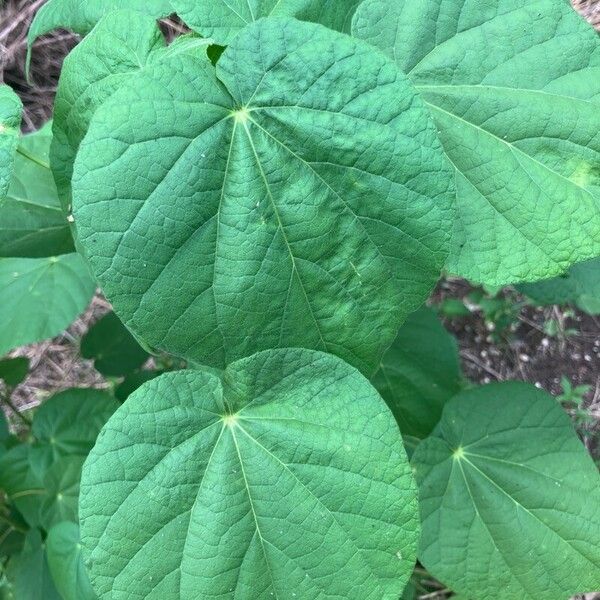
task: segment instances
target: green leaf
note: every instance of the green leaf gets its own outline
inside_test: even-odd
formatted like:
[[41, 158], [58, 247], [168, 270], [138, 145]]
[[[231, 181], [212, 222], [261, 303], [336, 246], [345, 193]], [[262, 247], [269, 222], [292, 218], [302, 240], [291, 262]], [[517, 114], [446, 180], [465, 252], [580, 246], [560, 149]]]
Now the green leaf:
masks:
[[13, 358], [0, 360], [0, 380], [3, 380], [7, 386], [14, 387], [18, 385], [24, 381], [28, 374], [29, 368], [29, 359], [22, 357]]
[[[5, 559], [21, 552], [23, 548], [27, 526], [20, 515], [13, 507], [2, 506], [2, 515], [8, 517], [7, 519], [0, 519], [0, 561], [4, 562]], [[0, 580], [0, 589], [2, 588], [2, 584]]]
[[413, 457], [419, 489], [423, 530], [419, 558], [431, 574], [459, 593], [478, 598], [497, 598], [501, 600], [563, 600], [575, 594], [600, 589], [600, 478], [596, 467], [577, 437], [568, 416], [548, 393], [523, 383], [503, 383], [463, 392], [446, 405], [441, 423], [431, 437], [420, 444]]
[[163, 371], [154, 371], [145, 370], [128, 374], [120, 384], [115, 388], [115, 396], [119, 401], [123, 402], [136, 390], [145, 383], [163, 374]]
[[28, 35], [28, 48], [30, 53], [33, 44], [38, 37], [58, 28], [62, 28], [71, 30], [82, 35], [89, 33], [100, 19], [111, 11], [125, 8], [158, 18], [169, 16], [173, 11], [170, 0], [114, 0], [95, 0], [91, 2], [87, 0], [48, 0], [37, 13], [31, 25]]
[[394, 417], [367, 380], [349, 365], [330, 355], [307, 350], [271, 350], [229, 365], [221, 380], [210, 372], [190, 371], [166, 374], [137, 390], [108, 422], [84, 467], [80, 503], [82, 545], [92, 581], [100, 598], [118, 600], [135, 596], [141, 599], [184, 598], [297, 598], [397, 600], [408, 581], [414, 565], [419, 526], [416, 511], [416, 490]]
[[[0, 408], [0, 454], [4, 447], [4, 443], [9, 439], [10, 435], [8, 424], [4, 411]], [[1, 368], [1, 362], [0, 365]]]
[[421, 305], [437, 279], [446, 256], [454, 197], [450, 173], [427, 113], [396, 65], [364, 43], [317, 25], [273, 17], [251, 25], [235, 38], [214, 69], [208, 60], [176, 55], [129, 80], [96, 112], [75, 163], [74, 208], [80, 241], [119, 318], [148, 345], [217, 368], [260, 350], [276, 347], [304, 347], [329, 351], [372, 375], [405, 317]]
[[97, 597], [91, 586], [83, 561], [79, 539], [79, 527], [73, 522], [63, 522], [54, 526], [48, 533], [46, 544], [46, 549], [48, 565], [56, 587], [64, 600], [95, 600]]
[[15, 154], [19, 142], [21, 119], [23, 107], [20, 99], [9, 86], [0, 84], [0, 200], [4, 198], [8, 190], [9, 184], [12, 174]]
[[354, 35], [366, 39], [396, 58], [398, 65], [410, 75], [435, 118], [445, 150], [456, 168], [459, 215], [447, 270], [479, 282], [493, 285], [536, 280], [558, 275], [572, 264], [600, 255], [600, 109], [600, 37], [565, 1], [543, 0], [439, 0], [420, 2], [403, 0], [365, 0], [355, 16]]
[[373, 384], [382, 396], [394, 414], [404, 437], [413, 438], [412, 443], [428, 436], [438, 423], [444, 406], [461, 388], [461, 369], [456, 340], [443, 327], [434, 311], [428, 308], [424, 308], [411, 316], [401, 328], [393, 344], [384, 356], [378, 371], [372, 379]]
[[538, 304], [543, 306], [561, 304], [573, 303], [585, 312], [594, 315], [600, 314], [600, 258], [575, 265], [562, 277], [530, 284], [524, 284], [517, 286], [519, 290]]
[[52, 139], [50, 123], [36, 133], [22, 137], [19, 146], [19, 152], [15, 158], [14, 169], [6, 197], [0, 197], [0, 257], [19, 257], [36, 258], [73, 252], [73, 242], [68, 222], [61, 209], [53, 176], [49, 166], [49, 150]]
[[0, 295], [2, 299], [2, 311], [0, 311], [0, 355], [16, 347], [32, 343], [55, 336], [68, 327], [79, 314], [83, 312], [94, 294], [96, 284], [90, 275], [87, 266], [78, 254], [69, 254], [64, 256], [37, 259], [17, 258], [0, 259]]
[[36, 470], [40, 474], [46, 471], [52, 463], [63, 457], [78, 455], [85, 457], [92, 448], [101, 429], [120, 404], [106, 392], [93, 389], [69, 389], [54, 396], [43, 403], [34, 415], [32, 433], [36, 440], [32, 452], [32, 459]]
[[7, 576], [13, 587], [14, 597], [19, 600], [62, 600], [55, 587], [50, 574], [40, 531], [32, 529], [26, 536], [25, 545], [20, 555], [12, 558], [9, 564]]
[[34, 470], [30, 459], [31, 451], [31, 445], [22, 443], [11, 448], [0, 456], [0, 487], [11, 502], [21, 514], [30, 527], [41, 527], [40, 510], [46, 496], [41, 479]]
[[114, 313], [109, 313], [92, 326], [81, 342], [81, 353], [84, 358], [93, 359], [95, 368], [101, 373], [107, 376], [124, 376], [138, 369], [145, 363], [149, 356]]
[[141, 70], [162, 50], [166, 49], [166, 42], [153, 18], [130, 11], [120, 10], [108, 14], [100, 19], [96, 27], [65, 59], [55, 101], [53, 130], [54, 138], [51, 150], [51, 163], [63, 208], [69, 213], [71, 209], [71, 181], [74, 161], [80, 144], [88, 128], [91, 117], [99, 106], [119, 88], [125, 80]]
[[246, 26], [264, 17], [272, 16], [287, 17], [294, 17], [304, 21], [320, 23], [332, 29], [350, 33], [352, 17], [361, 0], [295, 0], [205, 0], [201, 3], [194, 0], [172, 0], [172, 4], [178, 14], [190, 28], [205, 36], [213, 38], [218, 44], [229, 45], [235, 36]]

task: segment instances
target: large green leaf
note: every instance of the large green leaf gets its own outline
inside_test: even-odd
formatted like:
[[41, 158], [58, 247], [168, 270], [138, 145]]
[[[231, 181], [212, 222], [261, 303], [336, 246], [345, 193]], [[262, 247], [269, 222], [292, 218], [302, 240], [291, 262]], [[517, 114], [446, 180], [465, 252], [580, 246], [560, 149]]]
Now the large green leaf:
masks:
[[101, 429], [120, 404], [106, 392], [93, 389], [69, 389], [54, 396], [43, 403], [34, 416], [32, 427], [32, 433], [36, 440], [32, 452], [34, 467], [40, 474], [46, 471], [48, 467], [62, 457], [77, 455], [85, 457], [92, 448]]
[[94, 29], [66, 58], [63, 65], [54, 108], [53, 142], [51, 152], [51, 163], [64, 211], [70, 212], [71, 198], [71, 180], [75, 156], [89, 125], [89, 121], [96, 110], [128, 77], [144, 68], [147, 62], [151, 62], [153, 57], [166, 48], [166, 43], [154, 18], [129, 11], [119, 10], [108, 14], [100, 20]]
[[224, 52], [215, 70], [207, 60], [182, 55], [165, 60], [128, 81], [96, 112], [74, 166], [74, 209], [80, 241], [115, 310], [129, 328], [150, 345], [217, 368], [263, 349], [278, 347], [307, 347], [335, 353], [365, 372], [372, 373], [406, 317], [423, 302], [437, 278], [446, 255], [453, 212], [453, 182], [430, 119], [407, 81], [392, 62], [366, 44], [318, 25], [273, 17], [247, 27]]
[[87, 572], [84, 565], [79, 540], [79, 527], [73, 522], [63, 522], [54, 526], [48, 533], [46, 548], [48, 566], [56, 587], [64, 600], [95, 600], [97, 597], [91, 586]]
[[23, 107], [20, 99], [9, 86], [4, 85], [0, 85], [0, 200], [3, 199], [7, 192], [12, 174], [15, 154], [17, 149], [20, 135], [20, 126]]
[[438, 423], [445, 403], [460, 390], [462, 377], [456, 340], [445, 330], [434, 311], [428, 308], [424, 308], [409, 317], [408, 321], [402, 326], [393, 344], [384, 356], [378, 371], [372, 379], [372, 382], [392, 410], [407, 443], [412, 445], [429, 435]]
[[83, 338], [81, 344], [81, 351], [84, 358], [93, 359], [95, 368], [101, 373], [108, 376], [125, 376], [140, 368], [150, 356], [139, 344], [114, 313], [109, 313], [96, 323]]
[[399, 66], [409, 73], [435, 118], [444, 148], [456, 169], [459, 214], [448, 269], [476, 281], [495, 285], [547, 278], [561, 273], [572, 264], [600, 255], [600, 39], [595, 31], [573, 11], [568, 1], [553, 0], [433, 0], [418, 2], [406, 0], [365, 0], [355, 17], [354, 33], [394, 56]]
[[33, 44], [38, 37], [58, 28], [68, 29], [83, 35], [89, 33], [100, 19], [109, 12], [120, 9], [127, 9], [139, 12], [156, 18], [165, 17], [173, 12], [170, 0], [48, 0], [37, 13], [31, 25], [28, 35], [28, 46], [30, 51]]
[[0, 259], [0, 296], [2, 300], [2, 309], [0, 313], [0, 355], [16, 347], [55, 336], [65, 329], [84, 310], [91, 299], [95, 290], [95, 283], [82, 259], [76, 253], [63, 256], [37, 259], [15, 258]]
[[500, 600], [563, 600], [574, 594], [600, 589], [600, 478], [596, 467], [577, 437], [567, 415], [550, 395], [527, 384], [503, 383], [464, 392], [446, 404], [441, 422], [432, 437], [420, 443], [413, 457], [419, 488], [423, 529], [419, 559], [432, 574], [454, 590], [471, 598], [496, 598]]
[[549, 305], [573, 303], [582, 310], [593, 315], [600, 314], [600, 257], [573, 266], [564, 276], [531, 284], [523, 284], [517, 287], [523, 293], [540, 305]]
[[396, 423], [381, 397], [355, 369], [333, 356], [303, 349], [267, 351], [231, 364], [220, 378], [206, 371], [184, 371], [161, 376], [136, 391], [108, 422], [84, 467], [80, 503], [82, 545], [92, 581], [101, 599], [205, 598], [259, 600], [270, 598], [398, 600], [414, 566], [418, 529], [415, 486]]
[[7, 575], [13, 588], [14, 598], [18, 600], [62, 600], [55, 587], [49, 571], [41, 534], [39, 530], [31, 530], [26, 537], [24, 548], [20, 554], [12, 558], [9, 564]]
[[271, 16], [286, 16], [322, 24], [333, 29], [350, 33], [352, 17], [361, 0], [279, 0], [205, 0], [201, 2], [194, 0], [172, 0], [173, 7], [189, 27], [203, 35], [212, 37], [218, 44], [227, 45], [245, 27], [261, 18]]
[[6, 197], [0, 197], [0, 257], [22, 257], [35, 258], [68, 253], [73, 251], [73, 242], [66, 216], [62, 213], [56, 187], [49, 165], [49, 150], [52, 139], [50, 123], [39, 131], [23, 137], [19, 144], [19, 153], [15, 158], [14, 169]]

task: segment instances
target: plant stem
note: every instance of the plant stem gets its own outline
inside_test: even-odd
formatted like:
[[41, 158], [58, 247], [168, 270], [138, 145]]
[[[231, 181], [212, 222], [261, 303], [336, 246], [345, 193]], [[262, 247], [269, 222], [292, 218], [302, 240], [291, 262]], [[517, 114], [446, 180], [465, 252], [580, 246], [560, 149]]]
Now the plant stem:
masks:
[[22, 413], [19, 410], [12, 401], [9, 394], [1, 395], [0, 398], [12, 411], [18, 418], [22, 420], [24, 424], [28, 427], [30, 427], [32, 423], [30, 419]]

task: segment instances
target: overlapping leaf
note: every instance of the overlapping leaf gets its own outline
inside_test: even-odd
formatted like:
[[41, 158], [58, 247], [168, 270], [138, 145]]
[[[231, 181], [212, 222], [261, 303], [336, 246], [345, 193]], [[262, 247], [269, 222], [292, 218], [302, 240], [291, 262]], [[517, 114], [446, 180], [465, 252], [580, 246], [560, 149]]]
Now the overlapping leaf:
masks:
[[401, 328], [392, 346], [385, 354], [379, 368], [372, 381], [394, 414], [402, 432], [405, 442], [411, 447], [430, 434], [439, 421], [445, 403], [459, 391], [461, 386], [461, 374], [460, 363], [456, 341], [443, 327], [434, 311], [428, 308], [423, 308], [411, 316]]
[[172, 0], [172, 5], [188, 26], [203, 35], [212, 37], [217, 43], [224, 45], [230, 44], [236, 34], [248, 25], [263, 17], [274, 16], [294, 17], [303, 20], [322, 24], [333, 29], [350, 33], [352, 17], [361, 0], [206, 0], [199, 2], [192, 0]]
[[418, 482], [423, 530], [419, 559], [430, 572], [455, 591], [473, 598], [497, 598], [501, 600], [563, 600], [575, 594], [600, 589], [600, 479], [597, 468], [578, 439], [566, 414], [555, 400], [546, 393], [526, 384], [504, 383], [464, 392], [446, 404], [441, 423], [432, 436], [419, 445], [413, 457]]
[[61, 256], [40, 259], [10, 258], [0, 259], [0, 297], [2, 297], [2, 309], [0, 313], [0, 355], [16, 347], [35, 342], [55, 336], [68, 327], [77, 316], [84, 310], [91, 299], [95, 290], [95, 283], [82, 259], [76, 253]]
[[89, 33], [102, 17], [112, 11], [120, 9], [128, 9], [157, 18], [168, 16], [173, 11], [170, 0], [48, 0], [37, 13], [33, 21], [28, 34], [28, 41], [29, 51], [37, 38], [57, 28], [68, 29], [83, 35]]
[[125, 83], [96, 113], [76, 161], [74, 211], [80, 240], [120, 319], [150, 345], [216, 367], [267, 348], [301, 346], [336, 354], [371, 374], [406, 316], [425, 300], [445, 259], [452, 220], [452, 179], [428, 116], [409, 84], [393, 63], [367, 45], [317, 25], [273, 17], [249, 26], [222, 55], [215, 71], [208, 61], [182, 55], [166, 60]]
[[413, 80], [436, 120], [442, 143], [457, 172], [458, 217], [448, 269], [478, 282], [494, 285], [541, 279], [560, 274], [572, 264], [600, 255], [600, 39], [595, 31], [573, 11], [568, 2], [549, 0], [434, 0], [420, 3], [403, 0], [366, 0], [358, 10], [354, 23], [354, 33], [386, 51]]
[[61, 209], [53, 176], [49, 166], [49, 150], [52, 139], [50, 123], [39, 131], [21, 138], [7, 195], [0, 198], [0, 257], [13, 257], [36, 258], [58, 255], [73, 252], [73, 242], [66, 216]]
[[6, 195], [12, 174], [15, 153], [17, 149], [20, 133], [20, 126], [23, 107], [21, 101], [9, 86], [0, 84], [0, 201]]
[[356, 370], [333, 356], [307, 350], [272, 350], [232, 364], [221, 379], [206, 371], [185, 371], [163, 375], [137, 390], [107, 423], [84, 467], [80, 503], [82, 544], [91, 579], [100, 598], [120, 600], [134, 595], [140, 599], [187, 598], [293, 598], [397, 600], [408, 581], [414, 565], [418, 528], [415, 487], [394, 417], [371, 385]]
[[88, 575], [83, 562], [79, 540], [79, 527], [73, 522], [63, 522], [54, 526], [48, 533], [46, 544], [46, 550], [48, 566], [55, 585], [64, 600], [95, 600], [97, 597], [91, 586]]
[[573, 266], [564, 276], [531, 284], [523, 284], [519, 286], [519, 290], [540, 305], [549, 305], [573, 303], [582, 310], [593, 315], [600, 314], [600, 259], [594, 259]]

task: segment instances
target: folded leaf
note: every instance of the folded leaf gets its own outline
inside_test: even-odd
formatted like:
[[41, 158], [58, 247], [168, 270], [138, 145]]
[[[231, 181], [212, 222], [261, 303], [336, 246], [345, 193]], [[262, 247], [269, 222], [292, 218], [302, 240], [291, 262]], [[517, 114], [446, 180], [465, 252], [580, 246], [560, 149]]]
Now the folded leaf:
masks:
[[50, 529], [46, 542], [46, 552], [49, 569], [56, 587], [64, 600], [95, 600], [97, 597], [91, 586], [87, 572], [84, 565], [79, 540], [79, 527], [73, 522], [62, 522]]
[[385, 354], [378, 371], [372, 379], [373, 384], [391, 409], [399, 425], [406, 443], [411, 447], [430, 434], [439, 421], [445, 403], [461, 389], [461, 370], [456, 339], [444, 329], [433, 309], [423, 308], [411, 316], [401, 328], [392, 346]]
[[385, 50], [407, 72], [423, 96], [436, 121], [442, 143], [456, 170], [458, 213], [448, 271], [491, 285], [533, 281], [561, 274], [569, 265], [600, 255], [600, 36], [563, 0], [432, 0], [425, 2], [401, 0], [366, 0], [360, 7], [354, 20], [354, 34]]
[[350, 33], [352, 17], [361, 0], [292, 0], [205, 0], [201, 2], [194, 0], [172, 0], [172, 4], [178, 14], [188, 26], [202, 35], [211, 37], [219, 44], [226, 45], [230, 43], [237, 33], [245, 27], [261, 18], [271, 16], [294, 17], [298, 19], [322, 24], [332, 29]]
[[0, 314], [0, 355], [16, 347], [53, 337], [66, 329], [87, 306], [95, 291], [95, 283], [82, 259], [76, 253], [63, 256], [37, 259], [15, 258], [0, 259], [0, 296], [3, 302]]
[[157, 18], [165, 17], [173, 12], [170, 0], [48, 0], [37, 13], [28, 32], [28, 48], [30, 53], [33, 44], [38, 37], [58, 28], [68, 29], [83, 35], [89, 33], [100, 19], [111, 11], [122, 9], [127, 9], [139, 12]]
[[0, 201], [4, 198], [8, 190], [9, 183], [12, 175], [15, 153], [17, 149], [20, 133], [21, 118], [23, 107], [20, 99], [9, 86], [0, 84]]
[[529, 284], [518, 285], [519, 290], [538, 304], [545, 306], [549, 305], [573, 303], [582, 310], [593, 315], [600, 314], [600, 258], [573, 265], [565, 275], [561, 277]]
[[113, 600], [177, 598], [294, 598], [396, 600], [409, 580], [414, 564], [418, 531], [416, 490], [394, 418], [375, 390], [356, 370], [331, 355], [298, 349], [266, 351], [228, 366], [221, 379], [206, 371], [188, 371], [166, 374], [139, 388], [107, 423], [84, 467], [80, 501], [81, 533], [85, 562], [99, 597]]
[[550, 395], [527, 384], [503, 383], [463, 392], [446, 405], [441, 422], [432, 436], [419, 445], [412, 459], [418, 481], [423, 530], [419, 558], [431, 574], [459, 593], [472, 598], [496, 598], [500, 600], [563, 600], [575, 594], [600, 589], [600, 480], [597, 468], [578, 438], [567, 415]]
[[6, 197], [0, 197], [0, 257], [14, 257], [37, 258], [57, 255], [73, 252], [73, 242], [66, 216], [61, 209], [53, 176], [49, 166], [49, 150], [52, 139], [50, 123], [39, 131], [22, 137], [18, 146], [20, 153], [16, 155], [10, 184]]
[[249, 26], [223, 54], [215, 70], [208, 61], [181, 54], [147, 69], [127, 82], [96, 111], [74, 167], [74, 211], [79, 239], [119, 318], [148, 345], [215, 367], [271, 347], [306, 347], [335, 353], [371, 375], [407, 315], [422, 304], [437, 279], [446, 256], [453, 213], [452, 180], [428, 114], [395, 64], [366, 44], [313, 24], [273, 17]]

